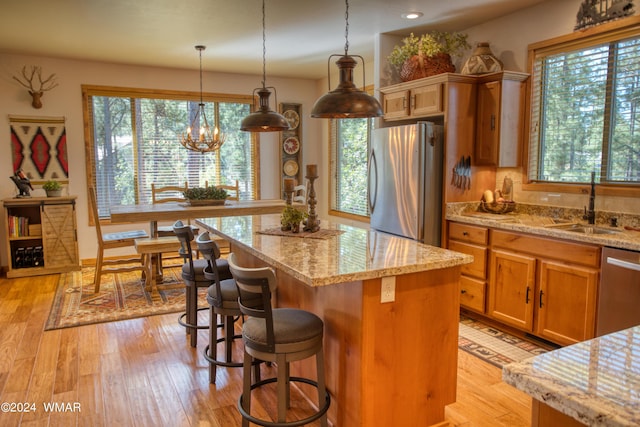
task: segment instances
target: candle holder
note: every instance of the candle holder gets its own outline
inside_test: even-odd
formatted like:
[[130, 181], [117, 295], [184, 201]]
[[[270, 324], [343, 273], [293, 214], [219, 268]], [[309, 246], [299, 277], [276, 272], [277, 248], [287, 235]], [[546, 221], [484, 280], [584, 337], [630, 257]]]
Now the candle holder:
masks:
[[293, 195], [295, 191], [295, 180], [291, 178], [285, 178], [284, 181], [284, 187], [285, 201], [286, 205], [292, 205]]
[[315, 207], [317, 203], [315, 190], [314, 187], [314, 182], [318, 177], [317, 173], [315, 168], [308, 168], [312, 165], [307, 165], [307, 173], [306, 177], [309, 181], [308, 206], [309, 208], [308, 213], [308, 217], [305, 224], [304, 231], [315, 232], [320, 229], [320, 221], [316, 213]]

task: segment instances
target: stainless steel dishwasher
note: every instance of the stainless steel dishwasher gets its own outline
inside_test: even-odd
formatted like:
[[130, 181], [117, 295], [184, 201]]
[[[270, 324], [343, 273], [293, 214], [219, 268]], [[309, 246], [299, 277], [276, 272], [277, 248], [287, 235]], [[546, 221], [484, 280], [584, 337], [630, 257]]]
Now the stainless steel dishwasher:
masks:
[[631, 327], [640, 324], [640, 252], [604, 247], [602, 254], [602, 261], [601, 280], [598, 301], [596, 329], [596, 335], [599, 336]]

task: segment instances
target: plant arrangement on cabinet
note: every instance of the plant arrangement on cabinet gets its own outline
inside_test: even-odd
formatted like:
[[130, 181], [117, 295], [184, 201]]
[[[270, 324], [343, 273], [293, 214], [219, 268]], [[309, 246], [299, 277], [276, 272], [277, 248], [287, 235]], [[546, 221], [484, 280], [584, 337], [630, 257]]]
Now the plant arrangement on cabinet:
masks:
[[388, 57], [389, 63], [397, 68], [403, 81], [407, 81], [448, 72], [455, 72], [455, 67], [452, 61], [452, 56], [461, 56], [463, 52], [471, 47], [467, 41], [467, 34], [456, 32], [444, 32], [435, 31], [416, 36], [412, 33], [403, 39], [401, 45], [396, 45]]

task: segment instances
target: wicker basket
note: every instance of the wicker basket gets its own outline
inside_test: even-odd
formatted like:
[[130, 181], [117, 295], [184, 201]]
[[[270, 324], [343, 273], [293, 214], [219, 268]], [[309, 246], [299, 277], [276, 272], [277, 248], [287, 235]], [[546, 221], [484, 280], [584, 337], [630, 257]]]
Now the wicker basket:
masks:
[[516, 204], [514, 201], [496, 202], [492, 203], [488, 203], [484, 201], [480, 201], [480, 209], [485, 212], [497, 214], [504, 214], [512, 212], [515, 210]]
[[425, 57], [424, 55], [415, 55], [405, 61], [402, 66], [400, 72], [400, 77], [404, 82], [449, 72], [455, 72], [455, 67], [452, 62], [450, 55], [443, 53], [439, 53], [429, 57]]

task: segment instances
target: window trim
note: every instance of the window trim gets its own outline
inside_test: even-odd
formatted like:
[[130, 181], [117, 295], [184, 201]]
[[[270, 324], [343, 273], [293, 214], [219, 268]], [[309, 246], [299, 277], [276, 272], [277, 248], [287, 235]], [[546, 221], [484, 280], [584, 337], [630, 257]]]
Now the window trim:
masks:
[[[158, 89], [134, 88], [111, 86], [89, 85], [81, 85], [83, 117], [85, 158], [87, 194], [89, 186], [96, 185], [94, 172], [95, 164], [95, 154], [93, 150], [93, 129], [90, 125], [92, 107], [89, 101], [91, 96], [95, 96], [160, 99], [199, 101], [201, 96], [203, 101], [210, 102], [240, 102], [249, 104], [252, 112], [255, 107], [256, 98], [252, 95], [236, 95], [217, 93], [182, 91]], [[252, 154], [255, 160], [255, 198], [260, 199], [260, 137], [252, 132]], [[90, 208], [88, 210], [89, 226], [96, 225]], [[110, 219], [102, 218], [99, 223], [107, 225], [111, 223]]]
[[[527, 64], [529, 74], [533, 76], [533, 69], [536, 57], [542, 54], [546, 55], [584, 47], [597, 43], [601, 43], [622, 38], [626, 36], [640, 36], [640, 16], [633, 16], [618, 20], [535, 43], [529, 44]], [[552, 192], [582, 194], [589, 194], [591, 184], [585, 183], [557, 183], [535, 182], [530, 179], [528, 172], [531, 125], [532, 123], [531, 111], [532, 93], [532, 78], [527, 80], [525, 106], [525, 125], [524, 129], [526, 137], [523, 146], [522, 154], [523, 162], [523, 179], [522, 190], [527, 191]], [[596, 185], [598, 194], [610, 196], [629, 197], [640, 197], [640, 184], [617, 184], [605, 183]]]

